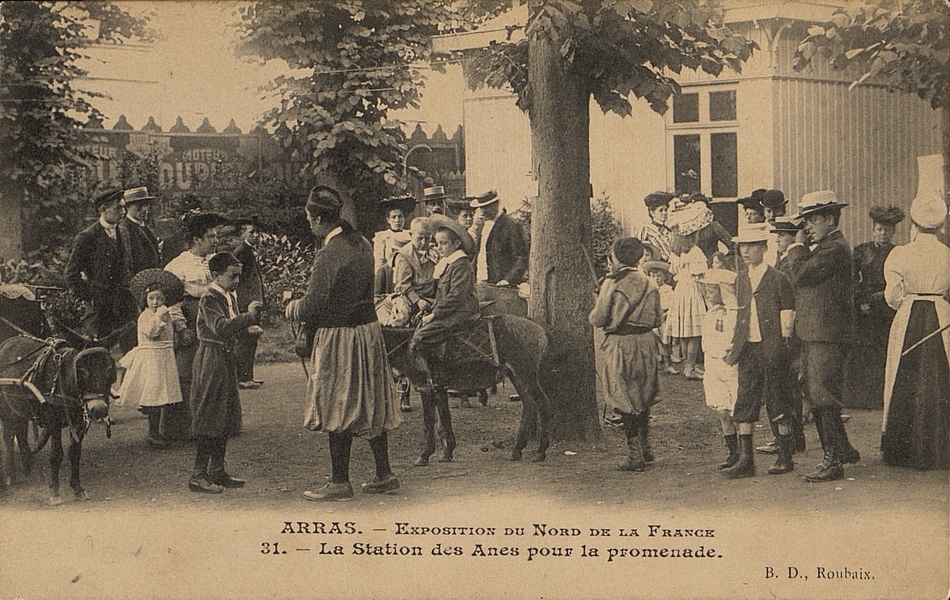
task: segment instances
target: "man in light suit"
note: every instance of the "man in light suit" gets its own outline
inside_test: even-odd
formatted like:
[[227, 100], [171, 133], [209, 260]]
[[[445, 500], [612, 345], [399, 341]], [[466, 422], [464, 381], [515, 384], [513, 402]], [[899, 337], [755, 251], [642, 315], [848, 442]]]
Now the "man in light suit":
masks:
[[838, 201], [834, 192], [825, 190], [807, 194], [801, 199], [798, 217], [805, 219], [805, 230], [815, 244], [803, 258], [791, 266], [796, 293], [796, 334], [802, 341], [802, 366], [806, 396], [812, 408], [824, 455], [823, 461], [816, 471], [805, 476], [806, 481], [819, 482], [838, 480], [844, 477], [842, 464], [858, 462], [860, 455], [850, 444], [841, 418], [843, 370], [853, 333], [854, 313], [853, 263], [850, 246], [838, 228], [841, 208], [848, 205]]
[[83, 320], [83, 332], [94, 339], [101, 339], [136, 318], [137, 310], [129, 288], [129, 267], [121, 232], [116, 227], [125, 215], [125, 209], [121, 203], [124, 193], [122, 189], [113, 189], [97, 195], [93, 201], [98, 214], [98, 220], [76, 236], [65, 270], [65, 279], [69, 287], [84, 303], [86, 310]]

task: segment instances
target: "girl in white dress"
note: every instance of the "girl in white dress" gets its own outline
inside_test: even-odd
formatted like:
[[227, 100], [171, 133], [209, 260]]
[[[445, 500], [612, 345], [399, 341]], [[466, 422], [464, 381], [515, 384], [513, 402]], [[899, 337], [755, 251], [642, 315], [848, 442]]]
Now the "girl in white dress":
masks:
[[160, 435], [161, 407], [182, 402], [173, 344], [174, 330], [164, 291], [159, 281], [148, 285], [145, 290], [145, 307], [137, 321], [138, 345], [122, 359], [123, 364], [127, 369], [118, 403], [123, 404], [127, 402], [148, 416], [149, 426], [146, 442], [151, 446], [159, 448], [167, 446], [167, 441]]
[[697, 232], [712, 221], [712, 212], [702, 203], [694, 203], [673, 212], [675, 234], [670, 254], [671, 271], [676, 280], [666, 323], [667, 331], [674, 344], [678, 342], [682, 353], [686, 358], [686, 365], [683, 373], [687, 379], [702, 380], [703, 372], [698, 365], [702, 332], [702, 321], [706, 311], [705, 303], [697, 280], [707, 269], [707, 260], [705, 254], [696, 244]]

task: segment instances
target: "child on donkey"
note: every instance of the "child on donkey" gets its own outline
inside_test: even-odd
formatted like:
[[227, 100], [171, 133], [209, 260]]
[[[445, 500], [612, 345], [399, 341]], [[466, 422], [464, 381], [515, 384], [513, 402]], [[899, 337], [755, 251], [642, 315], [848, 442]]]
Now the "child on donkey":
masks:
[[723, 262], [706, 272], [700, 281], [708, 311], [704, 317], [702, 347], [705, 357], [705, 372], [703, 383], [706, 404], [717, 412], [723, 437], [729, 452], [727, 459], [717, 466], [721, 471], [735, 465], [739, 457], [738, 437], [733, 415], [738, 386], [738, 368], [735, 363], [729, 364], [725, 360], [732, 350], [736, 326], [738, 307], [735, 294], [736, 272], [722, 268]]
[[[172, 274], [161, 269], [148, 269], [137, 274], [130, 286], [144, 307], [137, 320], [137, 346], [125, 355], [120, 363], [126, 370], [117, 404], [135, 406], [148, 417], [148, 432], [145, 443], [154, 448], [166, 448], [168, 443], [159, 432], [163, 407], [182, 402], [174, 349], [174, 328], [167, 301], [180, 299], [182, 287], [181, 282]], [[172, 291], [177, 290], [178, 299], [171, 298], [176, 294]]]
[[195, 407], [194, 427], [197, 444], [195, 464], [189, 480], [189, 489], [196, 492], [219, 493], [225, 488], [241, 488], [246, 483], [229, 475], [225, 468], [225, 457], [228, 438], [240, 432], [241, 414], [236, 362], [233, 351], [239, 333], [260, 321], [262, 302], [250, 301], [247, 313], [239, 314], [235, 292], [240, 282], [242, 265], [231, 252], [221, 252], [211, 257], [208, 262], [213, 282], [200, 299], [196, 327], [199, 344], [193, 365], [192, 402]]
[[423, 418], [426, 436], [426, 445], [415, 466], [425, 466], [435, 449], [434, 438], [435, 415], [436, 409], [445, 435], [445, 447], [441, 462], [451, 462], [456, 442], [452, 428], [445, 382], [440, 380], [443, 343], [457, 332], [473, 326], [481, 318], [476, 294], [474, 272], [469, 258], [476, 250], [474, 241], [461, 224], [443, 215], [433, 214], [429, 218], [441, 258], [434, 269], [433, 276], [437, 282], [436, 294], [431, 313], [425, 315], [410, 341], [409, 352], [424, 358], [431, 383], [431, 391], [420, 390], [423, 406]]
[[636, 237], [624, 237], [614, 241], [609, 257], [610, 273], [601, 285], [594, 307], [589, 315], [589, 324], [602, 328], [605, 334], [602, 346], [601, 374], [607, 411], [619, 414], [627, 442], [628, 458], [618, 468], [624, 471], [643, 471], [653, 459], [648, 440], [649, 408], [658, 401], [658, 350], [653, 331], [660, 323], [662, 317], [657, 286], [651, 279], [635, 270], [643, 254], [643, 245]]

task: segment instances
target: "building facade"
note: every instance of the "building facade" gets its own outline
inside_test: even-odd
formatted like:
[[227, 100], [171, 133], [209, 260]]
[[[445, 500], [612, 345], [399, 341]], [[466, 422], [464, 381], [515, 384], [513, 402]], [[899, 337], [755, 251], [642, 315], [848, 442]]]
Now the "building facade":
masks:
[[[854, 73], [833, 70], [822, 60], [800, 73], [792, 69], [794, 54], [809, 25], [829, 20], [836, 6], [824, 3], [767, 1], [754, 5], [737, 2], [725, 11], [726, 23], [760, 46], [739, 74], [726, 70], [718, 78], [685, 70], [677, 79], [682, 88], [663, 117], [635, 100], [632, 116], [605, 115], [593, 101], [590, 108], [591, 183], [595, 194], [607, 195], [627, 233], [648, 217], [641, 199], [651, 191], [701, 192], [713, 198], [716, 211], [735, 223], [735, 200], [757, 188], [783, 189], [793, 212], [802, 194], [828, 188], [851, 206], [843, 212], [841, 229], [852, 244], [870, 239], [871, 222], [866, 213], [873, 204], [895, 204], [907, 209], [917, 190], [917, 156], [942, 153], [940, 114], [912, 95], [889, 92], [881, 86], [863, 85], [850, 89]], [[464, 99], [467, 181], [469, 193], [495, 187], [511, 210], [538, 193], [532, 167], [530, 127], [527, 116], [514, 105], [514, 96], [499, 89], [471, 90]], [[504, 28], [436, 38], [437, 51], [467, 51], [505, 38]], [[895, 241], [907, 241], [909, 226], [903, 223]]]

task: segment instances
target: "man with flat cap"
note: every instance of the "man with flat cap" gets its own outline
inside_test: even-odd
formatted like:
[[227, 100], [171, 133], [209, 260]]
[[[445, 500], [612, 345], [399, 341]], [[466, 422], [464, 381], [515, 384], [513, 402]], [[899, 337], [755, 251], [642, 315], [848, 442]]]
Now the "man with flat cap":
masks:
[[137, 312], [129, 287], [128, 257], [125, 251], [122, 235], [117, 226], [124, 217], [126, 212], [122, 202], [124, 192], [120, 189], [112, 189], [98, 195], [92, 200], [98, 215], [98, 220], [76, 236], [65, 270], [65, 277], [68, 287], [83, 301], [86, 310], [83, 320], [83, 333], [95, 339], [102, 338], [135, 318]]
[[479, 230], [478, 225], [477, 252], [474, 262], [476, 277], [476, 285], [479, 301], [494, 301], [497, 312], [516, 314], [523, 316], [527, 316], [527, 302], [517, 294], [517, 286], [525, 280], [525, 275], [528, 265], [528, 254], [527, 245], [521, 225], [500, 208], [498, 194], [492, 190], [473, 198], [470, 205], [477, 213], [476, 221], [482, 223]]
[[122, 204], [126, 210], [126, 216], [117, 226], [124, 245], [124, 249], [128, 258], [128, 265], [130, 278], [142, 270], [150, 268], [157, 268], [162, 266], [158, 239], [146, 223], [149, 214], [150, 202], [156, 198], [150, 195], [146, 187], [138, 187], [125, 190], [123, 195]]
[[823, 190], [804, 195], [800, 203], [798, 218], [804, 218], [805, 228], [815, 244], [798, 263], [792, 265], [793, 282], [796, 289], [796, 334], [802, 342], [802, 367], [805, 393], [812, 409], [824, 456], [816, 471], [805, 476], [808, 482], [822, 482], [842, 479], [844, 474], [842, 465], [860, 460], [860, 453], [850, 445], [841, 416], [844, 367], [853, 333], [854, 318], [852, 256], [850, 247], [838, 228], [841, 209], [848, 205], [839, 201], [833, 191]]

